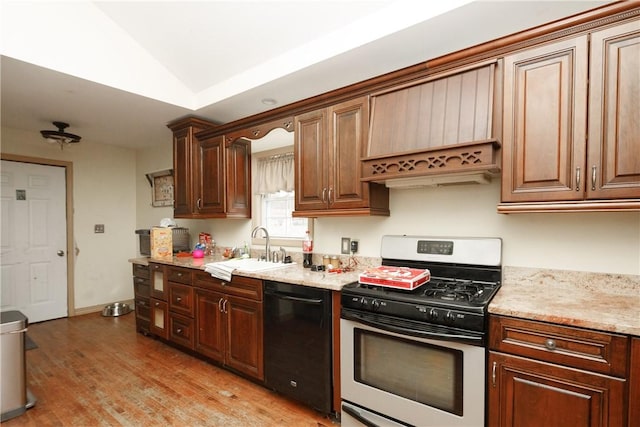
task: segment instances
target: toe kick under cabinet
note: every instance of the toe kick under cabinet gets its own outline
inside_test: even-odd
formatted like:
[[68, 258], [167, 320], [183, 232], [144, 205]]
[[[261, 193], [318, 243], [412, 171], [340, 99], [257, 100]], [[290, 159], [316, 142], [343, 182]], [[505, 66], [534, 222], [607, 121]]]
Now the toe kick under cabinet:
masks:
[[490, 352], [488, 369], [489, 425], [499, 427], [515, 426], [524, 427], [554, 426], [595, 427], [627, 427], [627, 369], [629, 361], [629, 340], [627, 336], [522, 319], [491, 315], [490, 320]]

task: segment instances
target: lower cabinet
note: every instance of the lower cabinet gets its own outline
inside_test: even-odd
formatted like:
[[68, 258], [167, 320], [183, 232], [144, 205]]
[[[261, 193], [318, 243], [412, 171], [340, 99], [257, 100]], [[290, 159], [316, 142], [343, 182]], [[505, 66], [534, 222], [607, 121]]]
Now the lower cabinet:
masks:
[[150, 316], [151, 312], [150, 307], [150, 270], [147, 265], [133, 264], [134, 306], [135, 304], [135, 310], [136, 330], [141, 333], [146, 334], [150, 334]]
[[488, 372], [489, 426], [556, 427], [566, 426], [579, 427], [625, 427], [627, 418], [626, 381], [628, 361], [629, 340], [625, 336], [499, 316], [490, 316], [490, 348]]
[[165, 301], [159, 300], [155, 298], [151, 298], [151, 314], [150, 333], [165, 340], [168, 339], [168, 305]]
[[195, 290], [195, 350], [200, 353], [237, 371], [259, 380], [264, 380], [263, 341], [263, 317], [262, 284], [260, 280], [235, 276], [230, 283], [216, 279], [207, 274], [196, 273], [194, 282]]

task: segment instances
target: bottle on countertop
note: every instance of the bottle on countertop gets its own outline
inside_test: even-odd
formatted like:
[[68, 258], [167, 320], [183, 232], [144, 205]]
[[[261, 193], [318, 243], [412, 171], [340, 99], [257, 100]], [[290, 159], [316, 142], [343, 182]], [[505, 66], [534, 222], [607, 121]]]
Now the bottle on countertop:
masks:
[[307, 230], [304, 238], [302, 243], [303, 261], [303, 267], [307, 268], [311, 267], [312, 263], [313, 247], [313, 242], [310, 235], [310, 232]]

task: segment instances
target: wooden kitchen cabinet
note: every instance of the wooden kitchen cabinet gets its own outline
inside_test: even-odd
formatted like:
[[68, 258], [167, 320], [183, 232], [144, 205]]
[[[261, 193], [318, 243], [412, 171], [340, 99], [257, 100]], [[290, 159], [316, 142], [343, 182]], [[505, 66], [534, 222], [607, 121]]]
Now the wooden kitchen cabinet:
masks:
[[293, 117], [295, 137], [294, 152], [296, 161], [295, 182], [295, 207], [294, 216], [303, 217], [311, 217], [337, 215], [389, 215], [388, 190], [384, 185], [362, 182], [362, 159], [367, 141], [369, 114], [368, 97], [362, 97]]
[[488, 394], [489, 408], [488, 425], [501, 427], [514, 426], [525, 427], [556, 426], [613, 427], [626, 425], [626, 382], [629, 344], [627, 337], [618, 335], [501, 316], [492, 316], [490, 318], [489, 345], [490, 349], [488, 371], [489, 375]]
[[167, 288], [168, 311], [167, 338], [169, 341], [190, 349], [194, 349], [194, 291], [192, 285], [192, 269], [180, 267], [166, 266]]
[[243, 139], [230, 141], [221, 136], [197, 138], [196, 133], [216, 127], [212, 123], [194, 118], [188, 118], [167, 125], [173, 132], [174, 184], [174, 218], [224, 218], [228, 217], [249, 218], [251, 213], [250, 141]]
[[237, 371], [259, 380], [264, 380], [263, 341], [263, 318], [262, 281], [250, 278], [235, 276], [230, 283], [212, 277], [206, 273], [197, 272], [194, 279], [195, 293], [195, 350]]
[[155, 298], [151, 298], [151, 318], [150, 331], [152, 335], [164, 339], [168, 339], [168, 333], [169, 311], [167, 302]]
[[504, 57], [504, 93], [502, 203], [498, 208], [498, 212], [538, 211], [639, 209], [640, 191], [640, 126], [637, 118], [640, 114], [638, 67], [640, 54], [640, 20], [635, 20], [517, 52]]
[[633, 337], [631, 340], [630, 365], [629, 380], [629, 396], [628, 427], [640, 427], [640, 337]]
[[167, 126], [173, 131], [173, 152], [174, 174], [174, 217], [179, 218], [190, 218], [195, 212], [194, 206], [196, 206], [199, 189], [194, 187], [199, 181], [200, 155], [198, 143], [195, 137], [195, 133], [215, 126], [214, 124], [207, 121], [196, 118], [186, 118], [171, 123]]
[[151, 297], [159, 300], [166, 301], [167, 299], [165, 290], [167, 289], [167, 278], [165, 272], [165, 265], [156, 263], [149, 263], [150, 276], [151, 286]]
[[150, 317], [151, 313], [150, 306], [151, 303], [150, 298], [150, 270], [148, 265], [134, 264], [133, 265], [134, 304], [136, 320], [136, 331], [146, 335], [150, 333]]
[[199, 141], [200, 158], [201, 164], [199, 181], [195, 187], [200, 189], [195, 208], [199, 217], [216, 218], [232, 217], [237, 218], [251, 218], [251, 156], [250, 141], [242, 139], [227, 142], [224, 136], [217, 136], [207, 138]]

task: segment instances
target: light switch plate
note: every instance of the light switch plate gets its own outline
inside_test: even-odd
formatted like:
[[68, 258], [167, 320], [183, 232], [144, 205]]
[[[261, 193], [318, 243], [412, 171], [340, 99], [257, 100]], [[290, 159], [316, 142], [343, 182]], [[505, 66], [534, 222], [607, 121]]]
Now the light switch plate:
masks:
[[347, 237], [343, 237], [341, 240], [341, 253], [344, 254], [349, 254], [350, 252], [350, 247], [351, 239]]
[[105, 232], [104, 225], [105, 224], [95, 224], [94, 227], [94, 233], [103, 233]]

